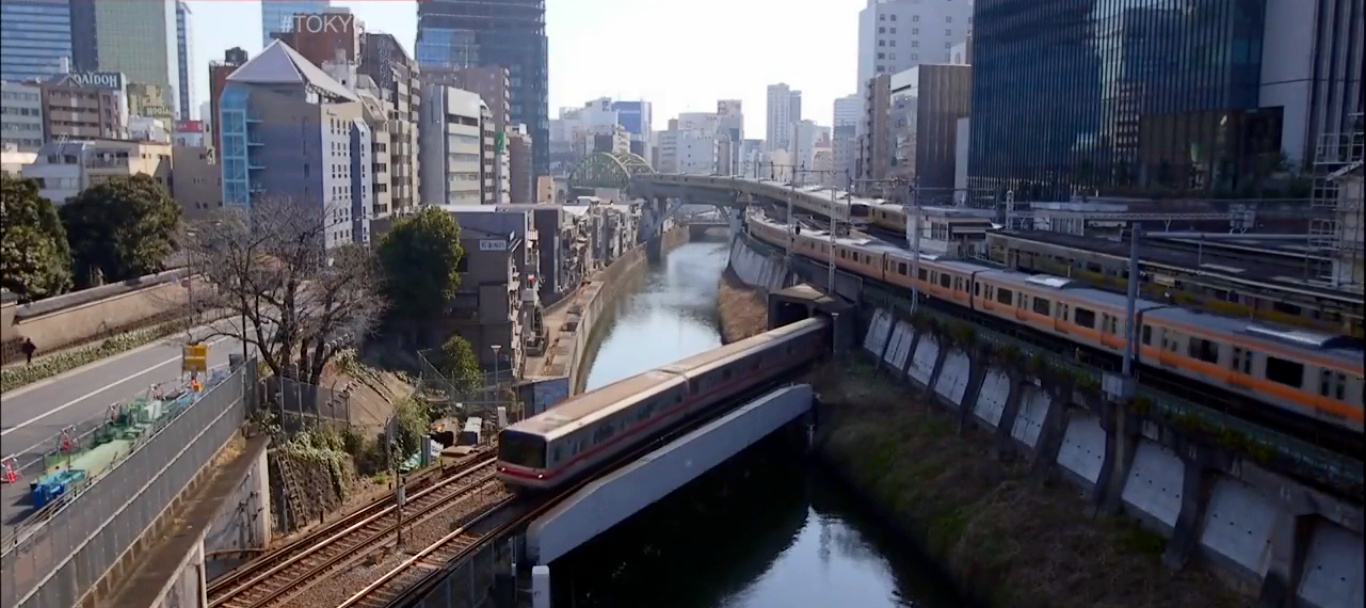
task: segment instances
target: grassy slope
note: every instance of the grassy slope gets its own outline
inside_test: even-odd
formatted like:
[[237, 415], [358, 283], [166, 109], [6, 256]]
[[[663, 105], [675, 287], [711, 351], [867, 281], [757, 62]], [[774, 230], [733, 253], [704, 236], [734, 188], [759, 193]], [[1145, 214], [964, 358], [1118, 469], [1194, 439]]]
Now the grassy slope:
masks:
[[955, 418], [941, 409], [924, 406], [912, 389], [875, 376], [870, 367], [854, 365], [852, 369], [819, 372], [816, 383], [826, 410], [822, 417], [821, 450], [831, 464], [861, 493], [929, 552], [976, 602], [999, 607], [1119, 608], [1132, 607], [1210, 608], [1248, 604], [1210, 576], [1193, 570], [1177, 574], [1164, 569], [1158, 562], [1166, 541], [1127, 519], [1088, 516], [1086, 504], [1071, 487], [1055, 481], [1045, 484], [1030, 476], [1022, 457], [999, 460], [987, 435], [975, 431], [965, 438], [955, 434]]

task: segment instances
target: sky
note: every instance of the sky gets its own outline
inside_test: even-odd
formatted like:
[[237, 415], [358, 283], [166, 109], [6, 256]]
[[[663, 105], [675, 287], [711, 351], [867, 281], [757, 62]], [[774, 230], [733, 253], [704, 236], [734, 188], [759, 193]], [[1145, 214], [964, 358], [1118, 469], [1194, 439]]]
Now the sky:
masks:
[[[804, 117], [823, 125], [831, 125], [834, 98], [856, 93], [857, 19], [867, 0], [823, 0], [804, 3], [774, 0], [547, 0], [547, 32], [549, 39], [550, 116], [555, 118], [560, 107], [578, 107], [595, 98], [642, 99], [654, 103], [654, 129], [666, 129], [668, 120], [683, 111], [712, 112], [718, 99], [742, 99], [746, 137], [759, 140], [765, 133], [766, 85], [783, 82], [803, 92]], [[239, 45], [253, 56], [261, 50], [260, 1], [230, 0], [188, 0], [194, 17], [197, 105], [209, 100], [207, 62], [222, 59], [224, 50]], [[416, 37], [416, 3], [411, 0], [334, 0], [333, 5], [349, 8], [370, 31], [394, 34], [411, 54]]]

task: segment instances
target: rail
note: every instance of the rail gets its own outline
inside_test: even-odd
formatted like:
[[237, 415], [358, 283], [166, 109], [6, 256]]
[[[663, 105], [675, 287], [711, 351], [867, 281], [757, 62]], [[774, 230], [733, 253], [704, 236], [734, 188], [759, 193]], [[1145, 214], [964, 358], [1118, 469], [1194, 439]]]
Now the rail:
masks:
[[[501, 486], [493, 471], [494, 460], [486, 458], [414, 495], [405, 505], [400, 515], [397, 505], [381, 508], [305, 549], [273, 559], [263, 559], [259, 565], [234, 577], [235, 585], [209, 599], [209, 608], [260, 608], [280, 604], [293, 598], [309, 586], [383, 547], [396, 537], [400, 527], [417, 525], [448, 509], [459, 508], [460, 499], [473, 495], [493, 484]], [[222, 590], [228, 586], [224, 583], [216, 588]], [[405, 516], [401, 523], [398, 515]]]

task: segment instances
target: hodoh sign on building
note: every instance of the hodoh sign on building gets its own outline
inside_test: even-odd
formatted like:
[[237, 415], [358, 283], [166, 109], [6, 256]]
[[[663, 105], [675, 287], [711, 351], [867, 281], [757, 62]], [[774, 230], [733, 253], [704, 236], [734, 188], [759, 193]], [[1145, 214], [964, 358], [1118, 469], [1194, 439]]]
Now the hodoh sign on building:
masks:
[[71, 80], [83, 87], [113, 90], [123, 90], [124, 86], [124, 79], [122, 73], [110, 72], [83, 72], [70, 74]]

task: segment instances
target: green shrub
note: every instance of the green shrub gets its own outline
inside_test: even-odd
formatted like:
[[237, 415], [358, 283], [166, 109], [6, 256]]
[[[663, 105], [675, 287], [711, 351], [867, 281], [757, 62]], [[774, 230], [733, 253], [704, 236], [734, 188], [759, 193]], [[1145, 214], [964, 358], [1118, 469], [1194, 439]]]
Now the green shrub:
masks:
[[17, 365], [0, 370], [0, 392], [6, 392], [71, 370], [147, 344], [183, 330], [183, 322], [174, 321], [146, 329], [110, 337], [100, 343], [56, 353], [34, 361], [33, 365]]

